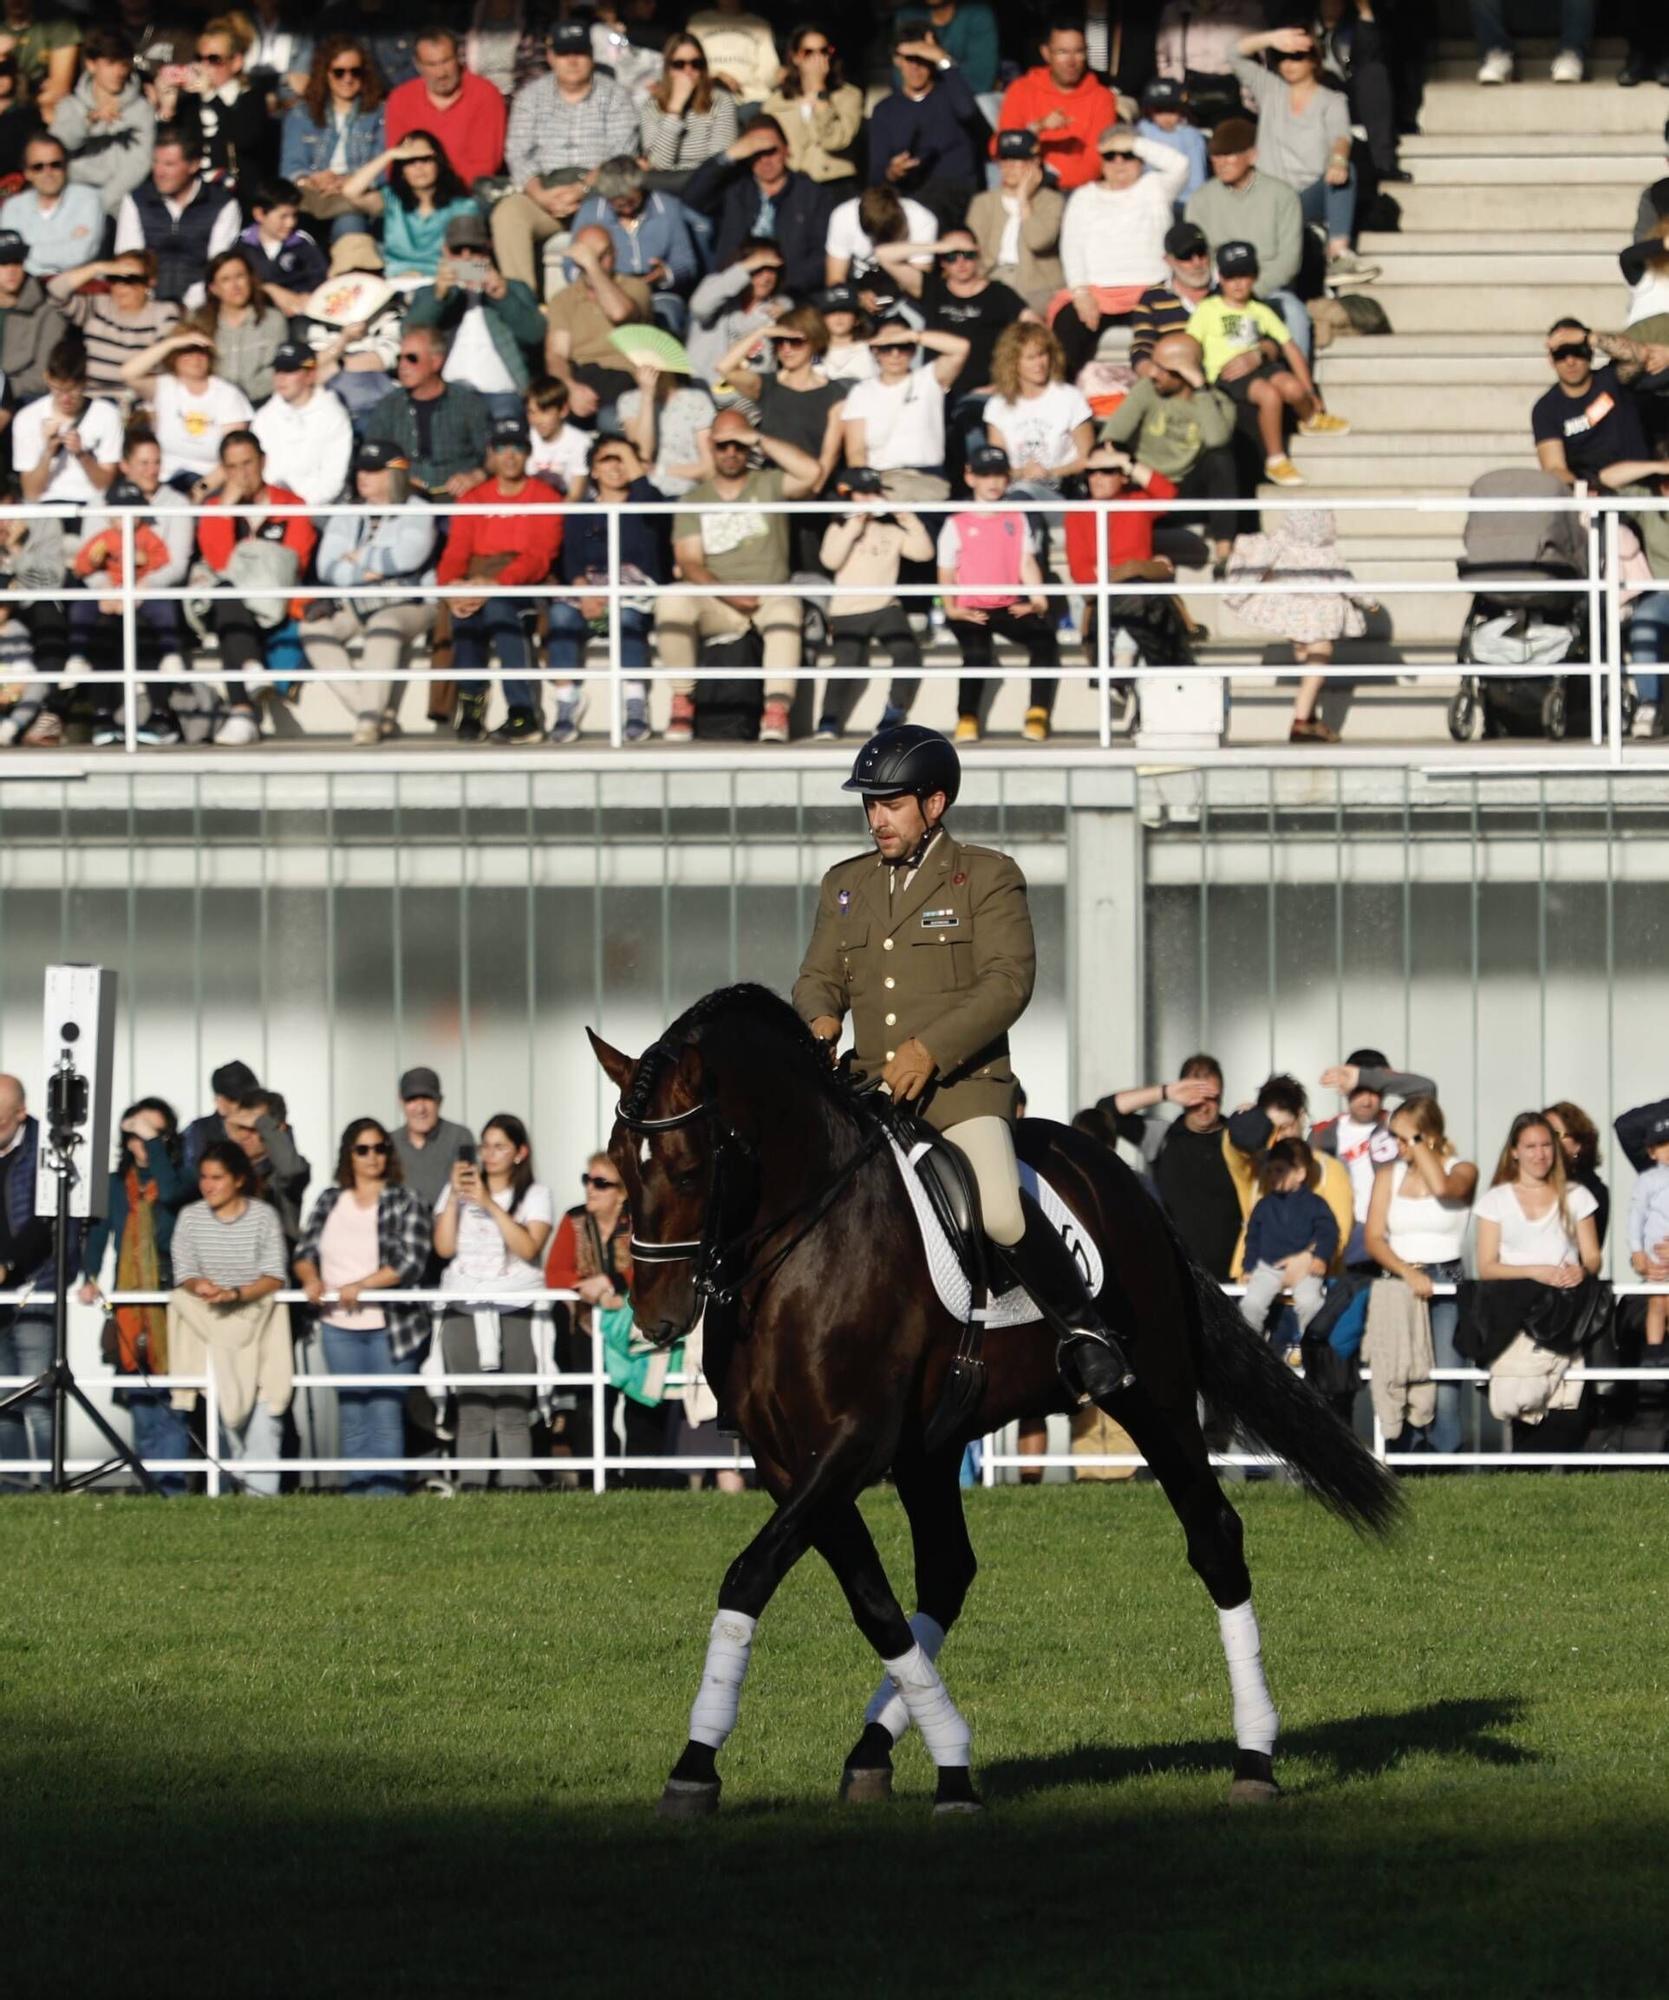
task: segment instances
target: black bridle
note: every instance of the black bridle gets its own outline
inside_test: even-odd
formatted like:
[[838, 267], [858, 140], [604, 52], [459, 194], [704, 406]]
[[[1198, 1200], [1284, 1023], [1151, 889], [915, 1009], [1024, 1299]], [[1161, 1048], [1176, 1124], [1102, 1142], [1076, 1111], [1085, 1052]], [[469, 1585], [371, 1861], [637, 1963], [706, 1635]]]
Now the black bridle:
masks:
[[[695, 1263], [691, 1309], [680, 1329], [659, 1339], [644, 1333], [657, 1346], [671, 1346], [688, 1335], [709, 1304], [723, 1306], [738, 1300], [745, 1289], [766, 1279], [819, 1224], [859, 1170], [886, 1143], [886, 1127], [878, 1119], [862, 1145], [821, 1188], [770, 1221], [725, 1236], [727, 1204], [738, 1206], [745, 1191], [757, 1201], [758, 1151], [706, 1095], [682, 1111], [657, 1118], [629, 1115], [622, 1102], [616, 1108], [617, 1123], [646, 1138], [707, 1119], [716, 1127], [701, 1238], [654, 1241], [631, 1235], [628, 1245], [634, 1264]], [[752, 1262], [755, 1249], [777, 1231], [798, 1220], [801, 1225], [762, 1262]]]

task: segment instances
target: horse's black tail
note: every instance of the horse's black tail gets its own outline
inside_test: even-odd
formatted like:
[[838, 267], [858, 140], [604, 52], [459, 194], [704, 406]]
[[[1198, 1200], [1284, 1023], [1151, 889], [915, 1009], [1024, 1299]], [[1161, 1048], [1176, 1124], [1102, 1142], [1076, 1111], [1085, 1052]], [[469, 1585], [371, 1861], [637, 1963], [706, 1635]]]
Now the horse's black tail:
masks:
[[1201, 1391], [1216, 1414], [1235, 1423], [1252, 1443], [1288, 1462], [1315, 1497], [1360, 1532], [1387, 1535], [1399, 1523], [1405, 1504], [1398, 1483], [1342, 1421], [1324, 1399], [1277, 1356], [1246, 1324], [1234, 1304], [1177, 1244], [1196, 1295], [1199, 1329], [1197, 1357]]

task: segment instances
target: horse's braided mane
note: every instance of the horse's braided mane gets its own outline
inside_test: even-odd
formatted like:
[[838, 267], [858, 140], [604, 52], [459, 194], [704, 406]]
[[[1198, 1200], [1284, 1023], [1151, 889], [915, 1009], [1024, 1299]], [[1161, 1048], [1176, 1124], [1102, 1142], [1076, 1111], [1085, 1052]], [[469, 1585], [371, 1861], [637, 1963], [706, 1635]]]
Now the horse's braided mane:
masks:
[[804, 1072], [806, 1079], [831, 1096], [835, 1087], [820, 1043], [788, 1002], [766, 987], [748, 981], [713, 990], [687, 1008], [645, 1054], [620, 1105], [627, 1118], [642, 1117], [658, 1084], [686, 1046], [699, 1046], [707, 1032], [716, 1024], [740, 1021], [761, 1032], [773, 1035], [783, 1046], [783, 1050]]

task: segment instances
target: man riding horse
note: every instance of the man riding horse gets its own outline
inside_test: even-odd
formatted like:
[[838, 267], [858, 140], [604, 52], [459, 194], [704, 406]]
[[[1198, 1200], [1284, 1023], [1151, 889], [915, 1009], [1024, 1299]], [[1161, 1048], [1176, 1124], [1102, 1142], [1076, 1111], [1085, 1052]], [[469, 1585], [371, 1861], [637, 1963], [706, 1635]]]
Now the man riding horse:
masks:
[[932, 730], [909, 724], [883, 729], [862, 747], [843, 789], [861, 795], [875, 850], [837, 863], [823, 878], [815, 930], [792, 994], [796, 1010], [833, 1053], [847, 1011], [854, 1017], [856, 1068], [882, 1079], [896, 1104], [915, 1104], [964, 1158], [977, 1185], [984, 1229], [1019, 1283], [1062, 1332], [1056, 1361], [1075, 1401], [1101, 1403], [1133, 1384], [1125, 1354], [1091, 1298], [1078, 1262], [1021, 1182], [1013, 1138], [1015, 1088], [1007, 1036], [1032, 998], [1035, 948], [1024, 877], [1014, 860], [996, 850], [957, 842], [944, 820], [960, 789], [960, 761], [950, 741]]

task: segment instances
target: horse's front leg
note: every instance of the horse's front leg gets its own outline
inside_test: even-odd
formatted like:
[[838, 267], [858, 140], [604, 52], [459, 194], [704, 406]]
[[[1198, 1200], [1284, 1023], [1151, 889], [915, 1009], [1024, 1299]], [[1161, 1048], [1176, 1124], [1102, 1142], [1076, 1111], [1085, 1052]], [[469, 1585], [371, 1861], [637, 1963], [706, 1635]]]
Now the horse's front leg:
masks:
[[[978, 1566], [967, 1530], [959, 1482], [962, 1448], [959, 1443], [927, 1458], [907, 1457], [894, 1466], [896, 1486], [910, 1524], [914, 1557], [917, 1607], [908, 1622], [912, 1637], [930, 1663], [936, 1663], [945, 1637], [961, 1610]], [[850, 1804], [878, 1803], [892, 1797], [892, 1751], [911, 1727], [911, 1712], [905, 1696], [890, 1674], [883, 1678], [866, 1710], [863, 1732], [845, 1761], [839, 1796]]]

